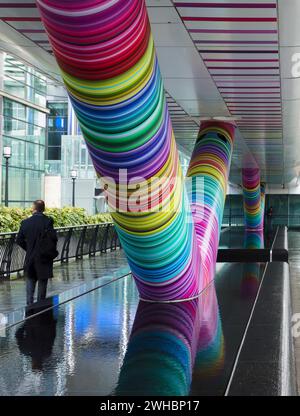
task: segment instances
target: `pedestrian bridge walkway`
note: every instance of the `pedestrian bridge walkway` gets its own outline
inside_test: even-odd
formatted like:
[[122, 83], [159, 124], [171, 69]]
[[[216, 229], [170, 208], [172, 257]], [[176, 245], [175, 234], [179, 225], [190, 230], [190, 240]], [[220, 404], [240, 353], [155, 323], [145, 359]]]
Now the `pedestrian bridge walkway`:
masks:
[[[54, 278], [49, 280], [47, 295], [48, 297], [57, 296], [57, 303], [62, 303], [75, 297], [101, 286], [106, 283], [117, 279], [129, 274], [130, 270], [123, 250], [117, 249], [118, 250], [108, 252], [92, 257], [66, 263], [55, 263], [54, 268]], [[25, 281], [24, 277], [12, 279], [0, 279], [0, 312], [7, 323], [14, 324], [23, 319], [25, 311], [26, 299]]]
[[[95, 256], [65, 263], [57, 262], [54, 271], [55, 278], [49, 284], [48, 299], [42, 304], [37, 304], [27, 311], [25, 307], [25, 285], [23, 279], [0, 281], [0, 317], [4, 323], [0, 332], [0, 394], [29, 395], [153, 395], [157, 394], [202, 396], [207, 395], [285, 395], [294, 393], [294, 372], [290, 350], [291, 342], [281, 330], [290, 319], [284, 305], [290, 305], [287, 288], [289, 276], [287, 262], [217, 262], [215, 279], [196, 300], [177, 303], [149, 303], [140, 301], [123, 250], [118, 248]], [[221, 236], [220, 248], [227, 250], [242, 246], [243, 234], [241, 229], [225, 230]], [[284, 246], [287, 239], [286, 230], [277, 230], [270, 247], [273, 251], [278, 246]], [[189, 366], [181, 365], [189, 361]], [[10, 370], [13, 361], [14, 371]]]

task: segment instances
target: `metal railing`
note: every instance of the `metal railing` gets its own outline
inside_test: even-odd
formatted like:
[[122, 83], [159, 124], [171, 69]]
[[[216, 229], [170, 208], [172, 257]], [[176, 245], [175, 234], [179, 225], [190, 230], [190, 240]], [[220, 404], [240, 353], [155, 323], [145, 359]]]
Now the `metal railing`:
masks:
[[[86, 255], [91, 257], [98, 253], [104, 253], [108, 250], [115, 251], [117, 247], [121, 246], [113, 223], [104, 223], [102, 224], [65, 227], [56, 229], [58, 238], [57, 250], [60, 253], [54, 261], [57, 262], [66, 262], [71, 258], [81, 259]], [[23, 270], [25, 251], [16, 244], [16, 240], [17, 232], [12, 233], [0, 233], [0, 278], [9, 277], [11, 273], [20, 272]]]

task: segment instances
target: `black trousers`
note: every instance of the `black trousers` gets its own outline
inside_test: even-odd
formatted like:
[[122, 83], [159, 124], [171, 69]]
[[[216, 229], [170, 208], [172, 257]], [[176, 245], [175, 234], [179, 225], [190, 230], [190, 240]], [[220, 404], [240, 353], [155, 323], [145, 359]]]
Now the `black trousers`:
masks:
[[38, 286], [37, 301], [45, 300], [46, 296], [48, 279], [40, 279], [40, 277], [37, 271], [37, 269], [34, 262], [33, 262], [27, 267], [26, 268], [26, 289], [27, 305], [30, 305], [34, 303], [34, 296], [37, 282], [38, 282]]
[[26, 287], [27, 305], [30, 305], [34, 303], [34, 295], [37, 282], [38, 282], [38, 286], [37, 301], [40, 301], [46, 298], [47, 287], [48, 279], [40, 280], [35, 279], [27, 277], [26, 280]]

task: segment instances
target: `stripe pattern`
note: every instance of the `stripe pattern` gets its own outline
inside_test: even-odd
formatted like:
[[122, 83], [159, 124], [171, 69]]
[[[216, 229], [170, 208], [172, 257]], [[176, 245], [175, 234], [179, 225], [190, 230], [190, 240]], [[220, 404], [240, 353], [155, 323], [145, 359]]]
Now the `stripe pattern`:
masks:
[[282, 171], [284, 166], [283, 155], [282, 113], [279, 53], [277, 0], [225, 1], [178, 1], [173, 2], [182, 20], [219, 91], [223, 98], [231, 115], [236, 118], [236, 122], [250, 150], [253, 154], [261, 170], [261, 174], [267, 182], [282, 183]]
[[[22, 36], [34, 43], [39, 47], [43, 49], [48, 53], [52, 55], [53, 53], [51, 45], [40, 16], [39, 10], [37, 8], [35, 0], [19, 0], [16, 2], [0, 2], [0, 19], [15, 30], [19, 32]], [[195, 121], [174, 99], [170, 94], [166, 93], [166, 96], [175, 137], [180, 136], [178, 141], [189, 154], [192, 152], [191, 145], [197, 137], [199, 126]]]
[[[243, 266], [243, 278], [241, 284], [240, 292], [243, 299], [247, 299], [254, 300], [257, 294], [259, 286], [262, 273], [261, 267], [264, 266], [260, 263], [248, 263]], [[244, 237], [244, 247], [248, 249], [264, 249], [264, 229], [254, 231], [252, 230], [248, 231], [246, 230]]]
[[152, 304], [140, 302], [137, 312], [115, 392], [116, 395], [160, 395], [185, 396], [189, 394], [192, 379], [200, 378], [203, 383], [222, 368], [224, 357], [224, 340], [215, 287], [211, 284], [202, 296], [195, 300], [187, 302], [168, 304]]
[[262, 230], [264, 226], [265, 198], [265, 186], [260, 181], [260, 172], [258, 168], [244, 168], [242, 171], [243, 195], [244, 199], [244, 214], [245, 224], [246, 230]]
[[198, 245], [201, 250], [201, 257], [203, 269], [203, 284], [204, 288], [214, 278], [215, 267], [224, 207], [227, 190], [228, 178], [233, 145], [234, 127], [231, 123], [215, 122], [206, 122], [202, 124], [197, 141], [195, 145], [187, 175], [190, 179], [187, 183], [187, 188], [193, 216]]
[[[96, 170], [104, 185], [118, 234], [126, 255], [142, 299], [154, 301], [170, 301], [192, 299], [213, 279], [233, 141], [234, 127], [226, 123], [205, 123], [200, 131], [189, 169], [188, 175], [192, 180], [192, 187], [189, 191], [192, 203], [193, 216], [190, 215], [190, 205], [186, 191], [157, 59], [144, 0], [97, 0], [62, 2], [55, 0], [36, 0], [74, 109]], [[193, 181], [199, 177], [204, 189], [194, 189]]]
[[[139, 290], [142, 300], [167, 301], [189, 299], [198, 295], [203, 285], [200, 258], [188, 201], [167, 105], [144, 0], [98, 0], [78, 1], [38, 0], [37, 3], [73, 106], [78, 119], [97, 173], [102, 178], [117, 231]], [[120, 170], [126, 171], [127, 178], [121, 177]]]

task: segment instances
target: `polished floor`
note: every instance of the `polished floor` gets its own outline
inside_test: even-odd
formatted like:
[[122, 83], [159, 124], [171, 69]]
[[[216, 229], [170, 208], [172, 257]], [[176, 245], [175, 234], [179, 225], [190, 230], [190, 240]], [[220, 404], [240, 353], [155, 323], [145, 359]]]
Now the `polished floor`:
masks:
[[[68, 263], [55, 263], [54, 272], [54, 278], [49, 280], [48, 289], [48, 295], [51, 296], [63, 293], [70, 290], [83, 285], [98, 278], [114, 279], [129, 273], [130, 272], [128, 264], [123, 250], [115, 250], [117, 251], [108, 252], [94, 257], [76, 261], [71, 261]], [[0, 280], [0, 313], [7, 314], [25, 306], [25, 282], [23, 278], [20, 278], [11, 280], [7, 279]]]
[[[229, 227], [223, 229], [220, 236], [219, 249], [225, 249], [229, 248], [233, 249], [238, 248], [244, 248], [246, 245], [246, 240], [247, 234], [245, 231], [244, 227]], [[276, 227], [272, 227], [271, 229], [266, 230], [263, 236], [262, 243], [263, 247], [259, 248], [270, 248], [273, 242], [276, 230]]]
[[[54, 269], [54, 278], [49, 280], [48, 289], [48, 294], [51, 296], [63, 293], [77, 287], [77, 288], [97, 278], [104, 277], [107, 279], [113, 279], [124, 275], [130, 272], [124, 251], [122, 250], [115, 250], [117, 251], [108, 252], [94, 257], [76, 261], [71, 261], [68, 263], [56, 263]], [[22, 277], [17, 279], [0, 279], [0, 313], [7, 314], [17, 310], [25, 306], [25, 282]], [[243, 247], [244, 237], [244, 232], [242, 228], [225, 229], [221, 234], [220, 241], [220, 248], [232, 248]]]
[[[291, 283], [292, 305], [292, 313], [296, 319], [294, 322], [296, 325], [300, 312], [300, 229], [298, 228], [296, 229], [289, 229], [288, 235], [289, 255], [290, 277]], [[296, 373], [298, 393], [300, 396], [300, 332], [296, 330], [296, 336], [293, 337], [294, 343], [294, 353], [295, 357]]]
[[224, 395], [231, 374], [234, 362], [259, 285], [264, 265], [260, 264], [218, 264], [215, 282], [202, 295], [197, 301], [174, 304], [155, 304], [139, 302], [137, 292], [131, 276], [120, 279], [47, 311], [2, 331], [0, 338], [0, 395], [125, 395], [135, 394], [144, 395], [156, 394], [201, 395]]

